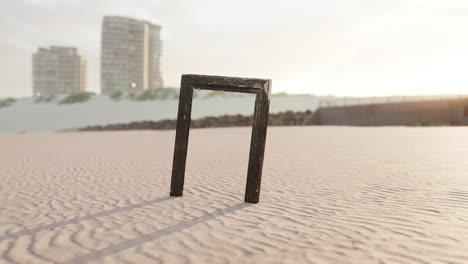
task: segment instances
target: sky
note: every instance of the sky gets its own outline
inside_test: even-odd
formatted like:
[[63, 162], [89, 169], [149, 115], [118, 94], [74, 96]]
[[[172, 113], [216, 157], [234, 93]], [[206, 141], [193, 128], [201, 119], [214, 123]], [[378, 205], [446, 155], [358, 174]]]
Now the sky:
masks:
[[446, 94], [468, 94], [468, 1], [462, 0], [278, 0], [134, 0], [0, 0], [0, 77], [4, 84], [0, 88], [0, 97], [23, 97], [32, 95], [32, 54], [40, 47], [47, 47], [52, 45], [77, 47], [88, 62], [87, 73], [87, 90], [100, 93], [100, 41], [102, 20], [104, 15], [116, 15], [148, 20], [162, 26], [163, 54], [161, 64], [164, 82], [169, 87], [178, 87], [181, 75], [185, 73], [267, 78], [273, 79], [273, 92], [306, 93], [319, 95], [364, 96]]

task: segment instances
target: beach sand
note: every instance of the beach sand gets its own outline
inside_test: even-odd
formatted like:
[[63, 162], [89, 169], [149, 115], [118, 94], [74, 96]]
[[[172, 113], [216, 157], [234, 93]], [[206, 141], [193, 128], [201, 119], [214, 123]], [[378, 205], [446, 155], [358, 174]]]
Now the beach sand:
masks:
[[260, 204], [243, 204], [251, 128], [196, 129], [191, 131], [183, 198], [168, 197], [171, 173], [175, 131], [150, 131], [0, 135], [0, 263], [468, 263], [468, 128], [427, 128], [276, 127], [269, 128], [265, 155]]

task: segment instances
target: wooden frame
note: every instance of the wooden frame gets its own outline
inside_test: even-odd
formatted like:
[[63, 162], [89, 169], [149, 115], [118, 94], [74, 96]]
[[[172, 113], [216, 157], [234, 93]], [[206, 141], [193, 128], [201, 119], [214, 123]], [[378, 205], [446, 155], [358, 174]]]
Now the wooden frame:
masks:
[[184, 181], [189, 134], [193, 93], [193, 89], [198, 89], [256, 94], [255, 106], [248, 167], [245, 197], [244, 201], [250, 203], [258, 203], [259, 199], [267, 128], [271, 88], [271, 80], [265, 79], [240, 78], [232, 77], [213, 76], [197, 75], [182, 75], [179, 102], [177, 125], [171, 183], [170, 196], [183, 196], [183, 191]]

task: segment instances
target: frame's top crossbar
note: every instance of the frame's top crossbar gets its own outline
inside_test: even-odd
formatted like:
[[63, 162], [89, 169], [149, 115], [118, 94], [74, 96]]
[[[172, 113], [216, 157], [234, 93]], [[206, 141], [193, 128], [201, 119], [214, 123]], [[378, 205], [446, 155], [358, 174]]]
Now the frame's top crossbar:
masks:
[[264, 79], [245, 78], [231, 77], [217, 76], [197, 75], [187, 74], [182, 76], [182, 83], [187, 83], [196, 89], [216, 90], [223, 91], [231, 92], [250, 93], [257, 93], [261, 91], [266, 91], [269, 95], [269, 88], [271, 86], [267, 84], [272, 80]]

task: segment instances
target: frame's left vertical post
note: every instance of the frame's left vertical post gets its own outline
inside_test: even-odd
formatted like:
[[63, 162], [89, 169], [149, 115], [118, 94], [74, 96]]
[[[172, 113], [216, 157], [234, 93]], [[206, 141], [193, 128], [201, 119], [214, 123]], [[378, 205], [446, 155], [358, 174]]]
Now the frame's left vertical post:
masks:
[[190, 124], [192, 103], [193, 89], [191, 86], [187, 77], [182, 76], [179, 100], [178, 116], [177, 121], [174, 156], [173, 159], [172, 174], [170, 192], [170, 196], [182, 196], [183, 192], [184, 180], [187, 154]]

